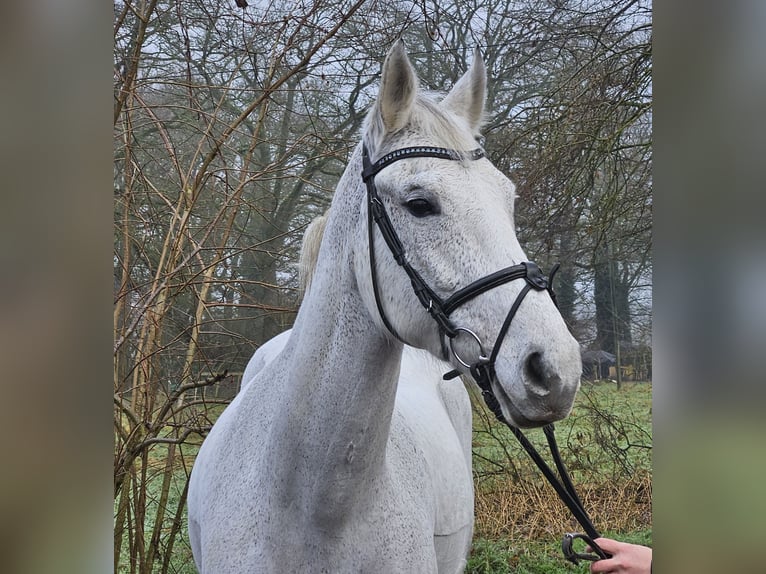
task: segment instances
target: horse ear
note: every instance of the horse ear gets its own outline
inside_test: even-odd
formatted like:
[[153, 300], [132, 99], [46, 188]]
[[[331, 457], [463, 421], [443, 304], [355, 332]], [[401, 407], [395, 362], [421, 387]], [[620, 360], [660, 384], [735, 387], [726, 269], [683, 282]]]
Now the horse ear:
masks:
[[467, 119], [473, 129], [477, 130], [482, 122], [486, 95], [486, 68], [478, 48], [475, 48], [473, 62], [470, 68], [458, 81], [443, 101], [443, 105], [455, 113]]
[[380, 92], [378, 100], [378, 110], [385, 129], [389, 133], [397, 131], [405, 126], [408, 121], [418, 87], [418, 80], [413, 68], [407, 56], [403, 40], [398, 39], [387, 56], [383, 66]]

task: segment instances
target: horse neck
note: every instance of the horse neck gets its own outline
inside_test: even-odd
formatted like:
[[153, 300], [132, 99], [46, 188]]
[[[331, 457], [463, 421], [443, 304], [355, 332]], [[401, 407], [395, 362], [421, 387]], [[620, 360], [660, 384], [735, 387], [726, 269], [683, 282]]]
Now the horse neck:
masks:
[[275, 431], [291, 444], [282, 450], [286, 472], [296, 483], [287, 485], [292, 503], [304, 496], [310, 514], [324, 522], [335, 523], [362, 501], [382, 474], [400, 366], [402, 346], [390, 338], [372, 319], [359, 293], [353, 271], [353, 236], [342, 229], [359, 217], [358, 207], [354, 212], [353, 203], [346, 209], [332, 208], [311, 288], [302, 305], [293, 330], [293, 339], [287, 348], [286, 416], [281, 418], [283, 427]]

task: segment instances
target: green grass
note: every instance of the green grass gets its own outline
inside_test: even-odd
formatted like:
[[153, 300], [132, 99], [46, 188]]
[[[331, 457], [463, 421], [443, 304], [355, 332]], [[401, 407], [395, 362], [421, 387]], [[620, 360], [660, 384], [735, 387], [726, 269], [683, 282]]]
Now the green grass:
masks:
[[466, 574], [551, 574], [578, 571], [575, 567], [564, 560], [559, 551], [557, 556], [555, 545], [534, 541], [517, 544], [503, 540], [475, 539], [466, 570]]
[[[559, 541], [533, 541], [513, 542], [506, 540], [490, 540], [482, 538], [475, 538], [465, 574], [559, 574], [588, 571], [582, 564], [574, 565], [564, 559]], [[611, 532], [605, 533], [604, 536], [636, 544], [651, 545], [651, 530], [641, 530], [623, 534]]]

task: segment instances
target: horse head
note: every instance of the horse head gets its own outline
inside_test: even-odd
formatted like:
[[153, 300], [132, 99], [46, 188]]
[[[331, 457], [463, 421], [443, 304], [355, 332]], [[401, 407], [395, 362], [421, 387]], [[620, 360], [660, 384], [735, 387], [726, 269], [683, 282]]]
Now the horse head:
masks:
[[[545, 284], [546, 277], [538, 275], [532, 280], [512, 274], [528, 260], [516, 237], [514, 219], [515, 185], [482, 154], [480, 132], [486, 95], [486, 68], [477, 50], [472, 65], [443, 99], [422, 90], [401, 40], [393, 46], [383, 66], [380, 93], [363, 127], [364, 175], [368, 190], [367, 199], [361, 206], [354, 261], [355, 272], [364, 303], [378, 325], [402, 341], [450, 361], [462, 373], [474, 372], [489, 364], [492, 389], [506, 420], [520, 427], [540, 426], [566, 417], [570, 411], [579, 385], [581, 366], [579, 346], [567, 328]], [[452, 297], [463, 290], [465, 297]]]

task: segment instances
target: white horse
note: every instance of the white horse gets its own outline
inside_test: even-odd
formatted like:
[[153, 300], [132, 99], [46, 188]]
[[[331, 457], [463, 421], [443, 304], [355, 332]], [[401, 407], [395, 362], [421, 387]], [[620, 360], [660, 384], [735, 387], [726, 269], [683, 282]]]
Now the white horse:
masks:
[[[462, 153], [475, 147], [485, 99], [486, 71], [477, 53], [471, 68], [442, 100], [421, 91], [401, 41], [396, 43], [384, 63], [379, 98], [365, 121], [363, 137], [336, 189], [310, 290], [280, 353], [264, 362], [217, 421], [200, 450], [192, 475], [188, 497], [190, 538], [197, 567], [203, 573], [274, 572], [460, 572], [464, 567], [472, 536], [473, 517], [470, 463], [470, 411], [463, 386], [439, 380], [445, 365], [403, 352], [404, 342], [446, 360], [464, 374], [477, 365], [491, 364], [491, 385], [505, 418], [520, 427], [540, 426], [567, 416], [579, 385], [580, 351], [547, 293], [508, 279], [488, 282], [434, 321], [443, 299], [463, 287], [527, 260], [513, 232], [514, 185], [479, 154]], [[390, 234], [368, 221], [368, 205], [388, 220], [406, 254], [392, 252]], [[399, 158], [388, 153], [412, 145], [431, 153], [437, 145], [453, 150], [446, 154]], [[428, 287], [426, 300], [413, 291], [412, 268]], [[362, 179], [363, 151], [376, 163], [366, 171], [367, 189]], [[483, 341], [495, 341], [488, 363]]]

